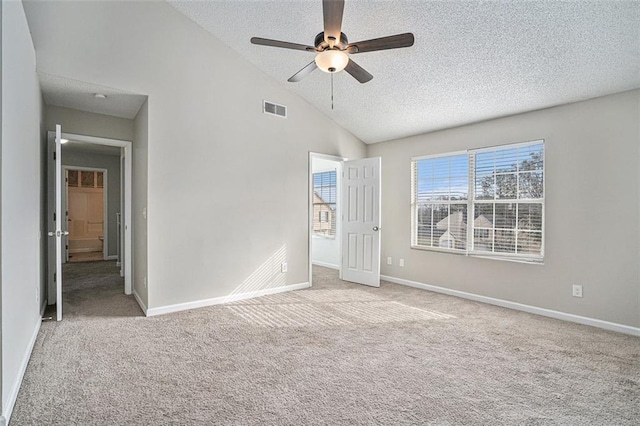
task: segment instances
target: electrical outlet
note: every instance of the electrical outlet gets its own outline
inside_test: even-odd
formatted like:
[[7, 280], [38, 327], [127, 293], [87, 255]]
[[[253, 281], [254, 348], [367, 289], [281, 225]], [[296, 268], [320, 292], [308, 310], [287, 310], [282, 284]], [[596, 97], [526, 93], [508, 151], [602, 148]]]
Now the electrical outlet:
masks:
[[404, 267], [405, 266], [404, 259], [399, 259], [399, 265], [400, 267]]
[[392, 265], [393, 264], [392, 259], [392, 257], [387, 257], [387, 263], [388, 265]]
[[583, 296], [583, 289], [582, 285], [573, 285], [572, 288], [572, 296], [575, 297], [582, 298]]
[[286, 273], [288, 271], [288, 267], [287, 262], [283, 262], [282, 264], [281, 262], [281, 271], [282, 273]]
[[143, 280], [143, 284], [145, 289], [147, 288], [147, 277], [145, 276]]

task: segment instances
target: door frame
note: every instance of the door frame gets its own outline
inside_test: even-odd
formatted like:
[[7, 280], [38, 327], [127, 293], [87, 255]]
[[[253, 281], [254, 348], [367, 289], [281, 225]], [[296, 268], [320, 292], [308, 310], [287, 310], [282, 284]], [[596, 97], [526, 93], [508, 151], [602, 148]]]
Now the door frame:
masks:
[[[123, 205], [121, 219], [122, 244], [124, 251], [122, 258], [122, 275], [124, 278], [124, 293], [128, 295], [132, 294], [133, 259], [132, 230], [132, 168], [133, 164], [132, 157], [132, 141], [113, 139], [68, 133], [63, 132], [60, 136], [64, 139], [99, 145], [113, 146], [121, 148], [121, 157], [124, 157], [124, 167], [121, 171], [122, 178], [121, 183], [124, 189], [121, 193], [121, 201]], [[48, 145], [53, 138], [55, 145], [55, 131], [47, 131]], [[49, 188], [55, 186], [49, 177], [47, 184]], [[48, 200], [48, 203], [54, 203], [56, 200]]]
[[[313, 265], [312, 260], [313, 228], [313, 169], [313, 159], [320, 159], [342, 163], [348, 160], [347, 158], [339, 156], [309, 151], [308, 164], [308, 274], [309, 286], [312, 286]], [[342, 209], [341, 190], [340, 185], [336, 185], [337, 196], [336, 203], [338, 211], [336, 217], [338, 218], [340, 227], [342, 224]], [[342, 244], [339, 244], [339, 257], [340, 261], [338, 266], [339, 278], [340, 280], [342, 277]], [[339, 229], [336, 229], [336, 234], [338, 233]], [[341, 176], [339, 181], [342, 182]]]
[[[108, 199], [108, 170], [103, 168], [86, 167], [82, 166], [68, 165], [62, 165], [65, 180], [64, 183], [65, 184], [64, 201], [64, 205], [66, 213], [69, 213], [69, 198], [68, 193], [69, 189], [68, 182], [66, 179], [67, 173], [70, 170], [101, 172], [103, 173], [103, 252], [103, 260], [108, 260], [108, 250], [109, 246], [108, 233], [109, 228], [108, 211], [109, 206]], [[63, 257], [68, 263], [69, 251], [68, 247], [65, 251], [65, 256]], [[65, 230], [68, 231], [68, 216], [65, 214], [66, 221]], [[67, 244], [69, 238], [67, 236]], [[62, 263], [66, 263], [64, 259]]]

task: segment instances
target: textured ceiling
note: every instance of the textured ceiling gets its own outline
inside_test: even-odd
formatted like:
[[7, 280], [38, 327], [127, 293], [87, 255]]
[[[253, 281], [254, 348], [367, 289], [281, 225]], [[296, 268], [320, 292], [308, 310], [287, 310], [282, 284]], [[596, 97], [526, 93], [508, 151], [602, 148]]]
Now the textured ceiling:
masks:
[[343, 31], [351, 42], [411, 31], [417, 40], [412, 48], [352, 55], [353, 59], [375, 77], [370, 83], [360, 84], [343, 71], [335, 76], [335, 110], [331, 109], [329, 75], [317, 70], [299, 83], [286, 83], [288, 78], [314, 59], [313, 53], [253, 45], [248, 41], [254, 36], [313, 45], [314, 36], [322, 30], [322, 1], [233, 1], [196, 2], [170, 1], [170, 4], [294, 92], [301, 96], [365, 142], [372, 143], [586, 99], [640, 87], [640, 2], [605, 1], [601, 2], [504, 2], [361, 1], [345, 0]]
[[[134, 119], [147, 96], [125, 92], [121, 90], [110, 88], [44, 73], [38, 73], [44, 100], [47, 105], [64, 107], [101, 114], [130, 119]], [[97, 92], [106, 95], [106, 99], [98, 99], [94, 97]]]

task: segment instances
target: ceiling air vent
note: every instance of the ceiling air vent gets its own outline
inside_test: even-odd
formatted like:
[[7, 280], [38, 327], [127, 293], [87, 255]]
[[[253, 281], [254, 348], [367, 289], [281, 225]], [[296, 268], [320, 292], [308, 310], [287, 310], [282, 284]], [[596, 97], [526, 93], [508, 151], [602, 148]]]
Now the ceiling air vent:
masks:
[[287, 106], [279, 105], [269, 101], [264, 100], [263, 103], [263, 111], [265, 114], [269, 114], [285, 118], [287, 117]]

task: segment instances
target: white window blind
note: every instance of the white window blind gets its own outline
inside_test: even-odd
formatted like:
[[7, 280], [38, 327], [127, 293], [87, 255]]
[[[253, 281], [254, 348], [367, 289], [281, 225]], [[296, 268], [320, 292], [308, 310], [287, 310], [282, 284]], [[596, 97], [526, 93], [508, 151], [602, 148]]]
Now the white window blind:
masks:
[[336, 232], [336, 225], [337, 179], [336, 170], [323, 172], [313, 174], [313, 183], [314, 197], [313, 201], [314, 217], [313, 229], [314, 235], [335, 238]]
[[542, 142], [526, 144], [475, 151], [470, 153], [470, 164], [474, 171], [474, 195], [473, 199], [474, 215], [472, 244], [470, 248], [472, 252], [523, 257], [541, 258], [543, 254], [544, 169], [544, 147]]
[[450, 250], [466, 250], [467, 240], [468, 185], [469, 178], [467, 154], [420, 159], [413, 162], [414, 198], [414, 224], [413, 242], [415, 246], [438, 248]]
[[415, 158], [412, 162], [412, 247], [433, 249], [504, 258], [512, 258], [530, 261], [541, 261], [544, 253], [544, 147], [543, 140], [529, 143], [519, 144], [469, 151], [463, 154], [455, 153], [434, 157]]

